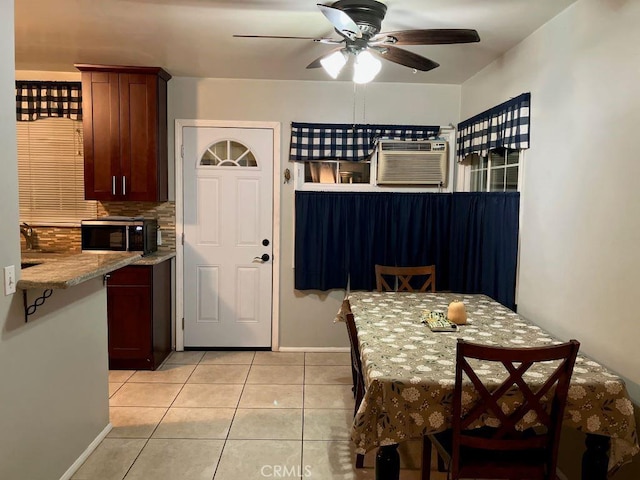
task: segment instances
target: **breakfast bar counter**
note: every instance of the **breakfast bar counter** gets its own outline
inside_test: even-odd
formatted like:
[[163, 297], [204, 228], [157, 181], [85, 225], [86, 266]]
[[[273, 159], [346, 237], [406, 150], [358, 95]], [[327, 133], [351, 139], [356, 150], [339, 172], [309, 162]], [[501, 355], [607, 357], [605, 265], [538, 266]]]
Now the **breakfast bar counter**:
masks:
[[145, 266], [156, 265], [161, 263], [177, 256], [175, 250], [158, 250], [158, 251], [145, 255], [139, 259], [133, 262], [132, 265]]
[[[17, 288], [22, 290], [37, 289], [65, 289], [108, 273], [133, 263], [142, 258], [141, 254], [126, 252], [100, 254], [92, 253], [83, 253], [72, 255], [65, 255], [43, 254], [47, 256], [46, 261], [22, 270], [20, 280], [16, 283]], [[35, 254], [29, 254], [23, 257], [23, 262], [26, 263], [32, 259], [36, 262]]]
[[[17, 284], [17, 288], [22, 290], [35, 289], [61, 289], [70, 287], [128, 265], [155, 265], [175, 257], [177, 253], [173, 250], [160, 250], [141, 257], [140, 253], [118, 252], [100, 254], [96, 253], [56, 253], [32, 251], [23, 252], [22, 257], [23, 267], [21, 277]], [[31, 265], [27, 268], [23, 268], [27, 265]]]

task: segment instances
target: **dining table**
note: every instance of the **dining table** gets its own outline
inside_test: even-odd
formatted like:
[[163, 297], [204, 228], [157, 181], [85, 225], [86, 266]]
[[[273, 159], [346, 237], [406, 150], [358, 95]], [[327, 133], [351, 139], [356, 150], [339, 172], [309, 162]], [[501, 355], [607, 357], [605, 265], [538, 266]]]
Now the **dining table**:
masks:
[[[354, 292], [347, 293], [337, 318], [352, 312], [355, 320], [366, 392], [353, 420], [351, 438], [361, 455], [378, 447], [376, 459], [376, 480], [395, 480], [399, 478], [398, 444], [449, 429], [452, 424], [452, 398], [455, 379], [455, 357], [457, 338], [480, 344], [509, 347], [534, 347], [563, 343], [531, 321], [482, 294], [390, 292]], [[574, 428], [586, 434], [581, 476], [582, 480], [604, 480], [639, 452], [638, 440], [633, 406], [623, 379], [588, 356], [579, 353], [573, 370], [562, 427]], [[448, 305], [454, 301], [463, 302], [468, 322], [451, 332], [433, 332], [423, 321], [428, 312], [447, 313]], [[535, 427], [535, 415], [529, 425], [524, 424], [523, 428]], [[487, 417], [484, 424], [490, 426], [495, 419]], [[469, 398], [467, 408], [471, 408], [474, 400]], [[535, 381], [535, 374], [527, 380]], [[486, 371], [489, 376], [496, 372]]]

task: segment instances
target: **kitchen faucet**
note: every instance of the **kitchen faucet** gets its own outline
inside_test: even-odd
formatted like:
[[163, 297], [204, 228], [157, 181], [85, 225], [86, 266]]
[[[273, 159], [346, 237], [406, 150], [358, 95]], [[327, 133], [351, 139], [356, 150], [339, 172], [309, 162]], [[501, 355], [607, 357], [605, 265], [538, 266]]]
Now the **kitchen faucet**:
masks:
[[26, 223], [24, 221], [20, 227], [20, 233], [25, 237], [26, 245], [27, 250], [32, 250], [33, 248], [33, 228]]

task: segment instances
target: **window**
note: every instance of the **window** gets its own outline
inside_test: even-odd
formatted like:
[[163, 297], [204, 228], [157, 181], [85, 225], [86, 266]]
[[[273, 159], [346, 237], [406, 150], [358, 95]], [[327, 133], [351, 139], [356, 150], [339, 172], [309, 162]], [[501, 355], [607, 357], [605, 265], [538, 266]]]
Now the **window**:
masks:
[[20, 221], [48, 225], [78, 225], [82, 219], [95, 217], [97, 213], [97, 202], [84, 200], [84, 162], [83, 153], [82, 122], [65, 118], [46, 118], [28, 122], [17, 122], [17, 133]]
[[365, 161], [355, 162], [351, 161], [323, 161], [319, 162], [304, 162], [304, 183], [341, 184], [370, 184], [370, 179], [371, 161]]
[[412, 125], [364, 124], [332, 124], [291, 122], [290, 160], [296, 163], [294, 174], [297, 189], [319, 190], [335, 190], [378, 191], [376, 180], [376, 151], [379, 140], [386, 139], [409, 143], [420, 140], [432, 139], [445, 135], [448, 141], [449, 128], [437, 126]]
[[490, 151], [488, 156], [473, 155], [470, 172], [470, 191], [496, 191], [501, 192], [518, 191], [519, 187], [518, 183], [519, 175], [520, 151], [503, 148], [501, 148]]
[[252, 167], [256, 167], [257, 163], [254, 155], [248, 147], [236, 141], [230, 140], [222, 140], [209, 146], [202, 155], [200, 163], [201, 166], [229, 166]]
[[[416, 146], [422, 143], [435, 142], [451, 144], [454, 140], [454, 131], [446, 127], [438, 127], [442, 131], [436, 138], [428, 141], [398, 140], [383, 140], [388, 144], [399, 144], [387, 150], [404, 155], [397, 155], [396, 160], [402, 157], [404, 165], [394, 162], [393, 171], [389, 166], [387, 172], [393, 172], [395, 178], [382, 177], [378, 170], [380, 166], [377, 148], [367, 160], [351, 161], [343, 159], [296, 162], [293, 170], [297, 190], [320, 191], [366, 191], [370, 192], [385, 191], [410, 192], [453, 192], [453, 171], [455, 164], [452, 149], [447, 146], [445, 151], [446, 161], [442, 162], [442, 152], [436, 150], [438, 162], [429, 161], [420, 154], [431, 152]], [[435, 174], [433, 168], [444, 180], [440, 186], [428, 180]], [[411, 182], [401, 183], [403, 178], [411, 178]], [[397, 168], [405, 165], [407, 168]], [[414, 169], [415, 175], [411, 174]]]

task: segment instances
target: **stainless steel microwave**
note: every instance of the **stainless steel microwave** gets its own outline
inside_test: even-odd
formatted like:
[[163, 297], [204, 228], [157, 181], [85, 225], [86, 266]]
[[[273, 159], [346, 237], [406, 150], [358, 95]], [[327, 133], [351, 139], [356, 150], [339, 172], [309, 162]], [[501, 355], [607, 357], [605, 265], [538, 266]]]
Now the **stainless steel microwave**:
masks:
[[140, 252], [144, 255], [157, 251], [157, 233], [158, 227], [157, 220], [138, 217], [109, 216], [95, 219], [81, 221], [81, 235], [82, 251], [100, 253], [118, 251]]

